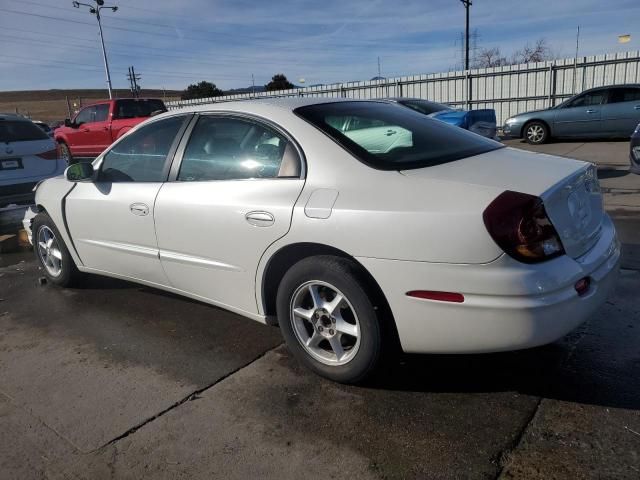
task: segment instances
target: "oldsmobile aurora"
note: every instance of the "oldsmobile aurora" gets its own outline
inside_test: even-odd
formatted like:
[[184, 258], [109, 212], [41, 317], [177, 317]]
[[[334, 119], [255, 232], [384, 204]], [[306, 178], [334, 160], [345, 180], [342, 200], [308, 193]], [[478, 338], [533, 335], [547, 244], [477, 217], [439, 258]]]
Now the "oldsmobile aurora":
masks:
[[64, 176], [44, 181], [35, 192], [39, 213], [32, 223], [36, 255], [48, 279], [56, 285], [71, 286], [85, 272], [131, 280], [213, 304], [264, 323], [278, 323], [289, 348], [303, 364], [322, 375], [340, 382], [357, 382], [372, 374], [387, 351], [398, 345], [406, 352], [471, 353], [521, 349], [555, 341], [580, 324], [604, 302], [618, 275], [620, 248], [612, 222], [604, 210], [594, 165], [507, 148], [501, 144], [388, 102], [297, 99], [215, 104], [172, 111], [145, 121], [116, 142], [92, 163], [71, 165]]

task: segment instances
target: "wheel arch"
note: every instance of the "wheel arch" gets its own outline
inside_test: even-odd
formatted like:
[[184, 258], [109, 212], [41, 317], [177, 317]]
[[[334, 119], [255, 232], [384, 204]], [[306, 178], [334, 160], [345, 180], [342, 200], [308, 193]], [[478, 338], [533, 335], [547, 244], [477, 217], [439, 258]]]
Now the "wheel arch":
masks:
[[382, 326], [387, 332], [396, 346], [400, 345], [399, 338], [394, 317], [389, 304], [380, 286], [373, 276], [356, 258], [337, 248], [322, 244], [310, 242], [300, 242], [284, 246], [271, 255], [264, 269], [261, 280], [260, 288], [262, 307], [269, 323], [277, 324], [276, 315], [276, 294], [282, 278], [288, 269], [298, 262], [306, 258], [321, 255], [330, 255], [347, 259], [354, 263], [357, 267], [361, 278], [367, 291], [372, 295], [375, 305], [381, 312], [380, 318], [388, 320]]

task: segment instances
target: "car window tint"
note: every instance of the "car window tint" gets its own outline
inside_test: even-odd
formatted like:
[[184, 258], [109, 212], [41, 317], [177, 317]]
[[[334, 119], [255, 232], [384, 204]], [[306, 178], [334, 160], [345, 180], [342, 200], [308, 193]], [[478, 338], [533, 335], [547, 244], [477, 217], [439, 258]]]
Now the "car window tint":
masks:
[[608, 103], [634, 102], [640, 101], [640, 88], [613, 88], [610, 92]]
[[413, 99], [409, 100], [401, 100], [397, 101], [402, 105], [406, 106], [421, 113], [428, 115], [436, 112], [453, 110], [452, 108], [446, 105], [428, 101], [424, 100], [418, 100]]
[[96, 105], [93, 114], [93, 121], [95, 122], [99, 122], [106, 121], [108, 116], [109, 110], [109, 104], [99, 104], [101, 105]]
[[125, 99], [116, 101], [116, 118], [121, 119], [151, 116], [152, 113], [157, 113], [166, 112], [167, 110], [163, 102], [158, 99]]
[[4, 120], [0, 119], [0, 143], [5, 143], [25, 141], [42, 140], [49, 138], [46, 133], [35, 124], [29, 121], [20, 120], [16, 121], [12, 120]]
[[[297, 157], [291, 158], [294, 152], [285, 138], [271, 128], [248, 120], [226, 117], [204, 116], [199, 119], [187, 144], [177, 179], [179, 181], [194, 181], [225, 180], [255, 178], [272, 178], [280, 176], [297, 176], [299, 172], [299, 161]], [[295, 163], [293, 173], [282, 174], [283, 159]]]
[[297, 108], [294, 112], [324, 132], [358, 159], [375, 168], [391, 170], [400, 170], [433, 166], [501, 148], [502, 144], [428, 117], [409, 108], [402, 108], [386, 102], [356, 102], [347, 101], [312, 105]]
[[179, 116], [156, 121], [144, 126], [128, 135], [115, 145], [104, 156], [98, 181], [109, 182], [160, 182], [165, 180], [165, 164], [173, 142], [184, 121], [185, 116]]
[[87, 123], [91, 122], [94, 115], [95, 109], [95, 107], [91, 106], [90, 106], [83, 109], [79, 112], [75, 118], [75, 123], [78, 124]]
[[577, 98], [568, 105], [568, 107], [581, 107], [586, 106], [599, 105], [603, 103], [604, 97], [604, 90], [592, 92], [583, 95]]

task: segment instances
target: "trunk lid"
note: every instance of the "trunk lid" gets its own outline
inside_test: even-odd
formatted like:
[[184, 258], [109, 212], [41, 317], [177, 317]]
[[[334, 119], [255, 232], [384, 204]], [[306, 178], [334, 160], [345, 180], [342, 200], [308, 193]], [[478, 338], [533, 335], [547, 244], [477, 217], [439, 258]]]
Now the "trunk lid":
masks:
[[548, 216], [559, 234], [567, 255], [576, 258], [587, 252], [598, 239], [604, 214], [602, 199], [595, 166], [581, 161], [509, 148], [505, 148], [444, 164], [421, 169], [407, 170], [400, 172], [408, 177], [447, 181], [479, 186], [494, 189], [497, 195], [503, 191], [510, 190], [535, 195], [543, 199]]

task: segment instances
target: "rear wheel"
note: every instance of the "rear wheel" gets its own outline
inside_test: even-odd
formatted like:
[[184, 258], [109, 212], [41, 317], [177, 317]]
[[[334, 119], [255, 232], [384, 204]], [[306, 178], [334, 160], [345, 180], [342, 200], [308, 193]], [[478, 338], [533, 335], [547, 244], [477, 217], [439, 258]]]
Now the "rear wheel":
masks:
[[290, 350], [299, 361], [318, 374], [335, 381], [346, 383], [354, 383], [362, 381], [374, 372], [381, 356], [382, 345], [381, 330], [376, 310], [359, 276], [356, 265], [346, 259], [330, 256], [317, 256], [302, 260], [293, 266], [284, 276], [279, 287], [277, 297], [277, 309], [279, 325]]
[[541, 122], [535, 121], [528, 123], [525, 127], [524, 132], [524, 136], [526, 140], [529, 144], [535, 145], [542, 144], [547, 142], [549, 138], [549, 131], [547, 125]]
[[56, 226], [49, 216], [45, 213], [39, 213], [34, 219], [32, 233], [33, 231], [34, 249], [37, 259], [47, 278], [50, 282], [63, 287], [72, 286], [79, 278], [80, 274]]
[[59, 143], [60, 150], [60, 154], [61, 158], [65, 161], [67, 165], [70, 165], [74, 163], [74, 160], [72, 155], [70, 149], [66, 143], [62, 142]]

